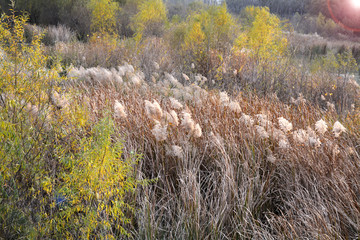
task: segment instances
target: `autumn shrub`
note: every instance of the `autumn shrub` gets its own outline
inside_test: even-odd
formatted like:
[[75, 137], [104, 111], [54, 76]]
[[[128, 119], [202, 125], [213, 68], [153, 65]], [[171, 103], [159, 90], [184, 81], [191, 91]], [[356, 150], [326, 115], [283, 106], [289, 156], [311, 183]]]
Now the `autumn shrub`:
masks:
[[132, 211], [132, 207], [124, 202], [124, 194], [129, 191], [133, 191], [136, 186], [136, 182], [129, 173], [131, 173], [133, 164], [137, 163], [132, 159], [122, 159], [122, 142], [118, 139], [113, 139], [114, 128], [111, 117], [105, 117], [98, 122], [92, 130], [91, 137], [86, 137], [78, 139], [72, 139], [72, 144], [77, 144], [71, 153], [64, 155], [61, 151], [57, 152], [60, 156], [59, 163], [65, 168], [59, 173], [58, 180], [58, 184], [54, 184], [54, 196], [55, 200], [50, 207], [55, 208], [51, 216], [42, 215], [46, 223], [42, 229], [46, 235], [50, 233], [60, 238], [65, 237], [75, 239], [79, 238], [84, 239], [88, 239], [94, 237], [99, 237], [115, 239], [127, 233], [123, 226], [129, 222], [128, 217], [125, 215], [124, 210]]
[[24, 36], [26, 40], [27, 43], [31, 43], [35, 35], [40, 35], [44, 33], [44, 29], [39, 26], [35, 25], [28, 24], [24, 26]]
[[91, 0], [89, 3], [89, 7], [91, 14], [91, 27], [93, 38], [110, 37], [105, 35], [110, 35], [117, 34], [117, 27], [116, 29], [117, 20], [116, 20], [119, 9], [118, 3], [111, 0]]
[[140, 41], [143, 37], [152, 36], [161, 36], [162, 32], [163, 32], [164, 26], [167, 21], [167, 11], [164, 4], [162, 0], [147, 0], [140, 3], [138, 9], [138, 13], [132, 17], [131, 26], [135, 33], [135, 37], [136, 41]]
[[143, 0], [130, 0], [132, 1], [127, 1], [121, 2], [124, 4], [120, 4], [121, 6], [119, 17], [119, 26], [120, 36], [125, 37], [133, 37], [135, 33], [131, 23], [133, 18], [138, 12], [139, 10], [138, 11], [139, 6], [142, 1]]
[[[196, 70], [195, 71], [210, 78], [214, 77], [221, 72], [222, 66], [223, 68], [224, 59], [229, 52], [229, 44], [233, 41], [235, 33], [235, 22], [231, 15], [227, 11], [225, 3], [220, 6], [212, 6], [204, 9], [200, 8], [199, 10], [194, 9], [187, 18], [185, 22], [175, 23], [173, 27], [173, 35], [169, 38], [172, 42], [171, 44], [178, 49], [178, 53], [183, 62], [180, 63], [188, 68], [193, 64], [195, 70], [187, 69], [188, 72]], [[215, 53], [216, 58], [211, 57], [212, 53]]]
[[166, 40], [162, 38], [149, 37], [149, 38], [143, 40], [142, 43], [137, 46], [138, 47], [136, 53], [132, 59], [131, 63], [137, 65], [144, 72], [147, 81], [151, 81], [152, 77], [158, 79], [160, 75], [164, 72], [171, 72], [175, 69], [181, 69], [176, 64], [174, 60], [174, 53]]
[[287, 49], [287, 39], [283, 34], [284, 27], [278, 17], [271, 14], [267, 8], [248, 7], [244, 10], [245, 20], [245, 31], [240, 34], [234, 43], [234, 50], [239, 53], [244, 52], [249, 62], [248, 68], [243, 69], [243, 74], [246, 80], [255, 86], [255, 88], [263, 92], [269, 91], [275, 91], [276, 86], [283, 84], [281, 74], [286, 71], [287, 63], [289, 60]]
[[137, 183], [132, 177], [132, 170], [138, 155], [126, 159], [122, 158], [121, 151], [122, 141], [115, 133], [110, 116], [94, 120], [91, 125], [87, 103], [76, 90], [67, 88], [66, 79], [59, 74], [62, 70], [59, 63], [55, 62], [48, 68], [48, 57], [44, 54], [41, 42], [41, 35], [36, 35], [30, 44], [25, 44], [24, 29], [27, 18], [12, 11], [12, 15], [3, 15], [0, 22], [0, 46], [2, 54], [0, 65], [0, 141], [0, 166], [0, 237], [5, 239], [36, 238], [46, 239], [51, 238], [87, 239], [96, 236], [107, 238], [118, 238], [126, 233], [123, 226], [127, 224], [129, 214], [131, 215], [132, 207], [124, 202], [125, 193], [136, 188]]
[[59, 79], [56, 69], [43, 69], [47, 58], [42, 54], [40, 36], [35, 36], [30, 45], [26, 45], [23, 30], [27, 19], [23, 16], [15, 16], [15, 12], [10, 16], [2, 15], [0, 30], [1, 34], [1, 47], [4, 51], [5, 56], [1, 62], [1, 83], [0, 87], [2, 99], [1, 114], [1, 150], [1, 188], [2, 202], [1, 237], [14, 239], [28, 235], [33, 237], [36, 232], [34, 222], [36, 210], [31, 211], [31, 207], [46, 203], [50, 198], [43, 193], [43, 183], [52, 171], [49, 167], [51, 162], [49, 145], [51, 145], [50, 133], [50, 116], [48, 102], [48, 93], [54, 90], [56, 83]]

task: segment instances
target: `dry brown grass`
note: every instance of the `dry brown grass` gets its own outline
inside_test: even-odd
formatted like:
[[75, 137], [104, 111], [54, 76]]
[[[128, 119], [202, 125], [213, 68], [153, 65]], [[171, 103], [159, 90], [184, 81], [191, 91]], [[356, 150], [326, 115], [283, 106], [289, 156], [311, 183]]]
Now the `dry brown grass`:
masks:
[[[270, 137], [266, 139], [261, 139], [253, 126], [248, 126], [240, 121], [241, 114], [232, 112], [228, 107], [222, 106], [217, 90], [204, 92], [197, 87], [180, 88], [180, 91], [187, 91], [191, 88], [203, 92], [200, 99], [195, 92], [189, 100], [178, 97], [186, 110], [201, 127], [202, 135], [199, 139], [191, 135], [182, 127], [168, 124], [167, 131], [167, 140], [158, 142], [151, 131], [156, 123], [146, 115], [144, 100], [159, 102], [163, 110], [169, 112], [172, 108], [168, 98], [174, 94], [176, 87], [168, 87], [167, 92], [160, 88], [161, 83], [136, 85], [128, 84], [126, 76], [124, 84], [99, 84], [94, 85], [82, 84], [81, 87], [92, 111], [94, 119], [100, 118], [106, 109], [112, 109], [116, 99], [124, 105], [128, 118], [117, 118], [117, 132], [124, 140], [124, 157], [132, 156], [133, 152], [141, 153], [143, 157], [137, 168], [137, 179], [156, 179], [144, 187], [128, 199], [136, 204], [137, 213], [133, 216], [133, 224], [128, 227], [135, 239], [355, 239], [359, 231], [360, 209], [358, 204], [360, 195], [359, 155], [360, 151], [360, 117], [358, 111], [344, 119], [332, 112], [327, 112], [307, 104], [287, 105], [274, 98], [261, 98], [251, 94], [240, 93], [230, 98], [240, 103], [242, 112], [255, 118], [255, 114], [266, 114], [274, 127], [266, 127]], [[290, 132], [284, 134], [290, 145], [288, 149], [281, 149], [273, 129], [279, 129], [277, 117], [283, 117], [291, 122], [295, 130], [313, 128], [317, 120], [324, 119], [330, 127], [324, 135], [318, 137], [321, 142], [320, 147], [313, 147], [294, 142]], [[349, 130], [338, 139], [331, 132], [331, 127], [337, 119]], [[171, 145], [181, 146], [183, 152], [182, 157], [168, 154]], [[181, 119], [181, 110], [175, 110]]]

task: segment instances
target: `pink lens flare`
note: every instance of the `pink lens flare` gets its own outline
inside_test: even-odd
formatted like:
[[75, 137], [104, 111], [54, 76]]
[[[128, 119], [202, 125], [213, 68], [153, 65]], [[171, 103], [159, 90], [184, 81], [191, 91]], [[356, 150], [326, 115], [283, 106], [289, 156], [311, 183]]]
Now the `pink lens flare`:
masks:
[[[360, 32], [360, 27], [353, 27], [346, 24], [342, 21], [334, 14], [334, 10], [332, 6], [331, 5], [331, 0], [327, 0], [327, 4], [329, 12], [333, 20], [339, 25], [345, 29], [355, 32]], [[359, 9], [359, 15], [360, 13], [360, 0], [350, 0], [350, 2], [353, 6], [354, 8]]]
[[352, 3], [353, 7], [358, 8], [360, 8], [360, 0], [351, 0], [351, 5]]

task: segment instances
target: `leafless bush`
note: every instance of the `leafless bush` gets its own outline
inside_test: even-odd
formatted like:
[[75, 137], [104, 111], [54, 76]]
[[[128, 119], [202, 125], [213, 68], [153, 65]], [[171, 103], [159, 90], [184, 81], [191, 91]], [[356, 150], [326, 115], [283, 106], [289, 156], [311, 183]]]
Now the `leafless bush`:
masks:
[[57, 43], [61, 42], [66, 43], [70, 43], [70, 42], [75, 40], [76, 38], [76, 34], [71, 29], [64, 25], [58, 25], [56, 26], [50, 26], [46, 28], [45, 33], [43, 40], [46, 45], [54, 45]]
[[163, 39], [159, 38], [148, 38], [139, 46], [138, 53], [136, 56], [136, 60], [141, 68], [144, 72], [147, 80], [150, 80], [153, 73], [159, 72], [159, 70], [167, 72], [172, 72], [176, 67], [173, 61], [173, 56], [172, 56], [168, 45]]
[[48, 49], [49, 53], [50, 54], [61, 57], [64, 65], [72, 65], [76, 67], [82, 66], [86, 68], [100, 66], [109, 68], [116, 67], [124, 62], [128, 62], [133, 59], [134, 54], [135, 50], [135, 45], [131, 41], [125, 40], [120, 42], [112, 43], [105, 41], [97, 41], [89, 43], [77, 42], [72, 42], [68, 44], [61, 42], [58, 43], [54, 46]]

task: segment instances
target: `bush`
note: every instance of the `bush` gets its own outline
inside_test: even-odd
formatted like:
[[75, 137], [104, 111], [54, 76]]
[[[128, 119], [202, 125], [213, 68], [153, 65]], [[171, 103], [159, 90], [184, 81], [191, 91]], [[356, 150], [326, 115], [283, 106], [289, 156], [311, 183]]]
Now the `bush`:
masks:
[[135, 33], [135, 39], [138, 41], [147, 36], [160, 36], [163, 30], [164, 25], [167, 21], [166, 10], [165, 6], [162, 0], [149, 0], [142, 2], [139, 6], [139, 11], [132, 19], [131, 26]]
[[86, 239], [100, 236], [104, 238], [118, 238], [126, 233], [123, 227], [128, 221], [124, 212], [132, 209], [124, 200], [125, 193], [136, 188], [136, 182], [132, 176], [132, 167], [137, 159], [135, 155], [130, 160], [122, 158], [121, 151], [122, 142], [115, 135], [111, 117], [105, 117], [90, 125], [87, 104], [76, 91], [66, 88], [64, 78], [59, 76], [61, 69], [56, 61], [51, 68], [45, 67], [49, 57], [43, 54], [40, 35], [35, 35], [30, 45], [25, 43], [24, 28], [27, 18], [21, 15], [17, 16], [13, 10], [11, 16], [3, 15], [0, 22], [0, 47], [2, 52], [0, 70], [0, 195], [0, 237], [7, 239], [29, 238], [33, 239], [66, 238], [76, 239], [81, 238]]
[[89, 8], [91, 12], [91, 28], [93, 33], [97, 38], [97, 35], [111, 34], [116, 34], [116, 23], [117, 23], [116, 19], [119, 9], [118, 3], [111, 0], [91, 0], [89, 4]]
[[42, 41], [47, 45], [54, 45], [57, 43], [61, 42], [65, 43], [69, 43], [72, 41], [76, 40], [76, 34], [70, 29], [64, 25], [59, 25], [55, 26], [50, 26], [46, 28], [44, 36]]
[[240, 69], [236, 69], [237, 71], [242, 70], [242, 74], [245, 78], [246, 84], [252, 85], [261, 92], [265, 93], [273, 91], [278, 91], [285, 86], [284, 81], [280, 75], [288, 70], [287, 60], [289, 62], [288, 45], [288, 41], [283, 32], [284, 27], [279, 18], [276, 16], [270, 13], [268, 8], [248, 7], [244, 10], [243, 14], [245, 18], [244, 23], [245, 31], [240, 34], [234, 43], [234, 52], [240, 57], [246, 59], [246, 68]]
[[[195, 10], [190, 14], [185, 22], [175, 24], [173, 35], [169, 38], [174, 42], [170, 43], [174, 46], [178, 45], [178, 52], [180, 55], [184, 64], [188, 68], [193, 63], [197, 72], [210, 78], [216, 76], [220, 68], [224, 62], [225, 55], [229, 50], [229, 45], [233, 40], [236, 33], [235, 23], [231, 15], [227, 11], [225, 3], [220, 6], [212, 6], [205, 9]], [[192, 69], [188, 69], [189, 72]]]
[[98, 122], [94, 127], [90, 134], [91, 137], [86, 137], [78, 139], [74, 151], [64, 155], [61, 150], [56, 152], [59, 153], [59, 162], [63, 165], [64, 169], [58, 173], [58, 179], [59, 183], [55, 185], [53, 193], [55, 198], [52, 206], [59, 211], [54, 211], [52, 216], [48, 217], [45, 214], [46, 228], [51, 227], [49, 233], [54, 234], [59, 238], [65, 237], [88, 239], [94, 237], [100, 237], [114, 239], [127, 234], [124, 225], [128, 223], [129, 219], [125, 216], [124, 209], [128, 210], [132, 210], [131, 206], [126, 204], [124, 200], [125, 192], [132, 191], [136, 188], [136, 181], [131, 177], [132, 166], [135, 162], [122, 159], [122, 142], [117, 139], [113, 139], [114, 131], [114, 126], [110, 117], [106, 117]]

